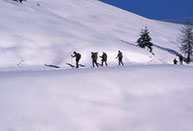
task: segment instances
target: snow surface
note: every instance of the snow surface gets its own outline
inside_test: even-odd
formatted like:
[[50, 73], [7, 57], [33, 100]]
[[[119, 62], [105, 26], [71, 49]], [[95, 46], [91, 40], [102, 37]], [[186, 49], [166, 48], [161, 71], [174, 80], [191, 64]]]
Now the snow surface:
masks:
[[0, 72], [0, 130], [3, 131], [130, 131], [165, 131], [169, 130], [176, 131], [193, 131], [193, 105], [192, 101], [193, 97], [192, 93], [193, 91], [193, 68], [188, 66], [162, 65], [155, 65], [139, 66], [134, 66], [120, 67], [114, 67], [94, 69], [66, 70], [53, 71], [21, 72]]
[[[0, 75], [0, 131], [131, 131], [193, 131], [193, 105], [192, 101], [193, 97], [193, 68], [190, 66], [171, 65], [173, 60], [179, 52], [178, 44], [176, 40], [181, 25], [147, 19], [137, 15], [114, 7], [95, 0], [29, 0], [21, 4], [10, 0], [1, 0], [0, 3]], [[148, 50], [142, 49], [135, 46], [141, 29], [146, 26], [149, 28], [154, 44], [153, 51], [155, 55], [150, 54]], [[100, 55], [103, 51], [107, 52], [109, 67], [101, 68], [90, 68], [91, 64], [90, 51], [98, 51]], [[71, 69], [70, 64], [75, 64], [71, 56], [73, 51], [81, 52], [82, 56], [81, 63], [86, 67], [80, 67], [83, 69]], [[118, 50], [123, 51], [125, 66], [119, 67], [115, 58]]]

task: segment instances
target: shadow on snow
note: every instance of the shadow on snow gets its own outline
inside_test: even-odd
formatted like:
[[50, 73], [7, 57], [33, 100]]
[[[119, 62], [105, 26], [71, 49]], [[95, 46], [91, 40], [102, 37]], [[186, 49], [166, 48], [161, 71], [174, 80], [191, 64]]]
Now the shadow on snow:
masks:
[[46, 67], [59, 68], [61, 67], [54, 65], [49, 65], [45, 64]]

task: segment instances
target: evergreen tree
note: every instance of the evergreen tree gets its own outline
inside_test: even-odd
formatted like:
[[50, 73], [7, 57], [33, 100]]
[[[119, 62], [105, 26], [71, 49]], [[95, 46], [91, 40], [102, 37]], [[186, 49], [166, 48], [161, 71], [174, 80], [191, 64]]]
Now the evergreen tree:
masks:
[[193, 53], [193, 26], [189, 24], [184, 24], [180, 31], [181, 33], [178, 39], [178, 40], [181, 44], [180, 48], [181, 52], [185, 55], [186, 61], [188, 64], [191, 60], [190, 58]]
[[149, 32], [146, 26], [145, 29], [142, 29], [140, 35], [140, 37], [137, 41], [139, 47], [144, 48], [146, 47], [149, 48], [150, 52], [152, 52], [152, 48], [153, 44], [151, 42], [152, 39], [151, 38], [149, 35]]

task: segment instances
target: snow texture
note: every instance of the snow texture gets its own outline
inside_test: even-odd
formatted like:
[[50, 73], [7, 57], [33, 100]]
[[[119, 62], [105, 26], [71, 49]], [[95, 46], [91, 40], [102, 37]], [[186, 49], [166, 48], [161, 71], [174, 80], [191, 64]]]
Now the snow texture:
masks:
[[92, 69], [68, 70], [53, 71], [19, 72], [2, 72], [0, 76], [0, 131], [60, 131], [64, 130], [71, 131], [127, 131], [129, 130], [136, 131], [161, 131], [165, 130], [182, 131], [192, 131], [193, 115], [193, 106], [192, 101], [193, 83], [192, 79], [193, 75], [193, 68], [188, 66], [156, 65], [139, 66], [135, 65], [135, 66]]

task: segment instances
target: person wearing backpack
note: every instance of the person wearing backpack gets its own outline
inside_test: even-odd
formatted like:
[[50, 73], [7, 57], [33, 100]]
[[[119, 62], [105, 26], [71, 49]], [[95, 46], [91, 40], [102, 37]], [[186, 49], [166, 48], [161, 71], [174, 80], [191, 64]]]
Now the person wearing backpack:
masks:
[[74, 59], [75, 57], [76, 64], [76, 68], [79, 68], [79, 62], [81, 58], [81, 54], [76, 52], [72, 53], [75, 55], [71, 55]]
[[96, 64], [97, 68], [98, 66], [97, 60], [98, 58], [98, 52], [93, 53], [95, 52], [91, 52], [92, 64], [94, 68]]
[[123, 57], [123, 55], [121, 51], [118, 51], [118, 56], [117, 54], [116, 60], [118, 57], [118, 61], [119, 65], [124, 65], [122, 61]]
[[173, 61], [174, 64], [177, 64], [178, 62], [176, 59], [176, 57]]
[[101, 63], [102, 67], [104, 62], [106, 66], [108, 66], [107, 63], [107, 55], [104, 51], [101, 57], [100, 55], [101, 59]]
[[183, 59], [184, 59], [182, 55], [180, 53], [179, 58], [180, 64], [183, 65]]

